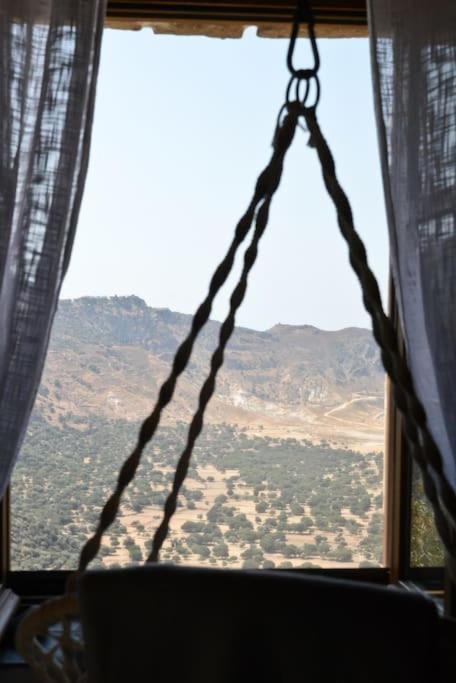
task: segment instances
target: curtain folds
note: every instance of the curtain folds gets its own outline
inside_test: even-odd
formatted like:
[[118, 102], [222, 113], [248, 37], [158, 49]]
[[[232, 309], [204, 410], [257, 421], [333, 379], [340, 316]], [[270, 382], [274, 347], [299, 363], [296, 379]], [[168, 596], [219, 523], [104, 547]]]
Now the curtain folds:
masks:
[[3, 495], [24, 435], [39, 383], [61, 284], [69, 262], [87, 168], [96, 81], [105, 9], [103, 0], [2, 0], [0, 7], [0, 357], [0, 500]]
[[[375, 101], [391, 246], [391, 265], [408, 359], [417, 393], [426, 411], [429, 429], [440, 451], [443, 462], [443, 475], [456, 493], [456, 149], [456, 2], [452, 0], [369, 0], [369, 16]], [[443, 479], [429, 468], [438, 487]]]

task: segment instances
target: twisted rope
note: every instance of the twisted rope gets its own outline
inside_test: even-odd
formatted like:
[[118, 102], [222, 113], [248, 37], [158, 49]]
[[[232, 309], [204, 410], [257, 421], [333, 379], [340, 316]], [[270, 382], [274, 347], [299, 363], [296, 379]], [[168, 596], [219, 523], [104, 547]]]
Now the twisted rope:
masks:
[[[246, 212], [237, 225], [233, 240], [226, 255], [217, 268], [211, 280], [207, 296], [194, 315], [190, 332], [176, 353], [170, 374], [161, 387], [157, 402], [152, 412], [141, 425], [136, 447], [121, 467], [114, 492], [110, 496], [102, 509], [96, 530], [92, 536], [84, 545], [81, 551], [77, 570], [69, 579], [67, 586], [68, 593], [74, 591], [77, 578], [97, 555], [104, 533], [115, 520], [123, 493], [134, 477], [138, 467], [145, 447], [153, 437], [159, 424], [162, 412], [172, 399], [177, 381], [188, 364], [196, 338], [209, 318], [215, 296], [223, 285], [231, 272], [236, 254], [251, 228], [259, 204], [271, 199], [280, 181], [283, 157], [292, 140], [298, 116], [298, 112], [293, 116], [287, 116], [277, 130], [274, 142], [274, 150], [270, 161], [257, 180], [253, 198]], [[236, 309], [242, 301], [243, 295]], [[257, 229], [259, 220], [257, 217]]]
[[209, 374], [200, 391], [198, 407], [192, 419], [188, 432], [186, 445], [179, 458], [175, 471], [172, 488], [165, 503], [163, 517], [153, 537], [152, 550], [146, 562], [157, 562], [161, 548], [168, 534], [170, 521], [176, 510], [179, 491], [185, 480], [196, 441], [203, 427], [205, 410], [215, 390], [217, 374], [223, 363], [225, 350], [234, 329], [236, 313], [243, 301], [247, 288], [248, 276], [257, 258], [259, 242], [267, 226], [271, 201], [281, 179], [284, 157], [293, 139], [297, 124], [299, 112], [295, 110], [287, 115], [277, 130], [274, 138], [275, 152], [264, 175], [264, 181], [268, 188], [267, 193], [256, 217], [255, 228], [251, 243], [244, 255], [244, 266], [239, 280], [231, 296], [229, 312], [220, 329], [218, 346], [212, 355]]
[[[236, 313], [244, 298], [249, 274], [256, 260], [259, 241], [266, 228], [271, 200], [280, 182], [284, 157], [292, 141], [299, 116], [303, 114], [311, 137], [310, 142], [317, 150], [327, 191], [335, 206], [340, 230], [348, 245], [350, 262], [361, 284], [364, 304], [372, 319], [374, 337], [380, 347], [383, 364], [393, 383], [396, 403], [404, 418], [405, 433], [412, 448], [412, 454], [422, 473], [425, 492], [433, 508], [436, 526], [449, 555], [455, 560], [455, 529], [450, 516], [456, 517], [456, 496], [446, 478], [440, 453], [427, 427], [425, 411], [415, 392], [411, 375], [406, 362], [399, 350], [393, 325], [383, 310], [378, 284], [368, 264], [365, 247], [355, 229], [350, 204], [337, 179], [334, 160], [317, 121], [315, 107], [305, 107], [296, 102], [286, 104], [287, 114], [282, 123], [278, 123], [274, 139], [274, 151], [269, 163], [258, 179], [252, 201], [237, 226], [233, 240], [225, 257], [216, 270], [210, 283], [208, 295], [195, 314], [189, 334], [177, 351], [170, 375], [161, 387], [156, 405], [150, 416], [143, 422], [136, 447], [121, 468], [115, 490], [104, 506], [95, 533], [82, 548], [77, 572], [69, 579], [68, 590], [73, 590], [76, 578], [97, 555], [104, 534], [116, 517], [122, 495], [136, 473], [144, 448], [154, 436], [163, 410], [172, 398], [178, 378], [187, 365], [197, 336], [209, 318], [215, 296], [223, 285], [232, 269], [237, 251], [245, 239], [255, 218], [255, 230], [250, 246], [245, 252], [243, 272], [230, 300], [229, 313], [220, 329], [218, 346], [211, 359], [211, 370], [200, 392], [198, 407], [189, 426], [186, 445], [178, 460], [171, 491], [165, 503], [162, 521], [155, 533], [148, 562], [157, 561], [162, 546], [168, 534], [170, 521], [176, 510], [179, 492], [186, 477], [194, 446], [203, 427], [205, 410], [214, 392], [217, 374], [223, 363], [225, 349], [234, 328]], [[439, 491], [430, 469], [438, 475]]]
[[[236, 313], [245, 295], [249, 273], [256, 259], [259, 241], [266, 227], [272, 198], [280, 182], [284, 157], [292, 141], [299, 116], [304, 117], [311, 136], [310, 144], [317, 149], [326, 188], [335, 206], [340, 230], [348, 245], [350, 262], [360, 282], [365, 306], [371, 317], [374, 337], [381, 350], [382, 362], [393, 384], [396, 403], [404, 418], [405, 433], [411, 446], [412, 454], [422, 473], [424, 489], [433, 509], [436, 525], [448, 554], [456, 562], [455, 536], [456, 496], [445, 475], [441, 455], [428, 429], [425, 411], [415, 392], [412, 378], [405, 359], [399, 349], [393, 325], [383, 310], [378, 284], [368, 264], [365, 247], [355, 229], [350, 204], [338, 181], [332, 155], [317, 121], [315, 107], [305, 106], [309, 90], [307, 86], [303, 102], [290, 102], [287, 88], [286, 115], [282, 123], [277, 123], [271, 160], [258, 179], [253, 198], [246, 212], [237, 225], [234, 237], [226, 255], [212, 277], [207, 296], [194, 315], [190, 332], [177, 351], [170, 374], [161, 387], [156, 405], [141, 427], [136, 447], [121, 467], [115, 489], [103, 507], [96, 530], [81, 550], [77, 572], [69, 578], [68, 591], [74, 590], [76, 578], [97, 555], [104, 533], [115, 520], [123, 493], [135, 475], [145, 447], [153, 437], [159, 424], [162, 412], [172, 399], [177, 381], [188, 364], [197, 336], [208, 320], [215, 297], [231, 272], [236, 254], [255, 221], [254, 235], [244, 257], [244, 267], [239, 281], [231, 297], [229, 313], [220, 329], [219, 343], [211, 359], [211, 368], [200, 393], [198, 406], [188, 430], [186, 445], [178, 460], [171, 491], [165, 503], [163, 517], [153, 539], [152, 549], [147, 561], [157, 561], [177, 504], [178, 494], [187, 474], [194, 446], [203, 426], [205, 410], [214, 392], [217, 374], [223, 363], [225, 349], [234, 328]], [[318, 83], [316, 69], [312, 76]], [[298, 13], [294, 25], [300, 24]], [[308, 80], [305, 69], [302, 74]]]
[[[404, 418], [405, 433], [411, 446], [412, 454], [422, 473], [424, 489], [433, 509], [436, 526], [448, 555], [456, 562], [455, 526], [456, 512], [456, 495], [445, 476], [441, 455], [428, 428], [425, 411], [415, 391], [411, 374], [406, 361], [399, 348], [393, 324], [384, 313], [378, 284], [369, 266], [365, 247], [354, 226], [352, 212], [348, 199], [338, 181], [333, 157], [319, 126], [314, 108], [303, 107], [302, 111], [310, 134], [310, 146], [315, 147], [320, 161], [325, 187], [335, 206], [340, 231], [348, 246], [350, 263], [361, 285], [364, 305], [371, 317], [374, 337], [380, 348], [383, 365], [393, 384], [396, 403]], [[436, 474], [439, 484], [438, 490], [434, 478]]]

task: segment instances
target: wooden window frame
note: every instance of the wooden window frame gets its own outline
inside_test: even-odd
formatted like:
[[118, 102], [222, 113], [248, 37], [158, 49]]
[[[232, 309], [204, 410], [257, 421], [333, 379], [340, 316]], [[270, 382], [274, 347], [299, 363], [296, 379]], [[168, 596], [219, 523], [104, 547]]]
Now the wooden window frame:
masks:
[[[155, 30], [180, 34], [199, 33], [212, 36], [235, 37], [241, 35], [244, 28], [251, 25], [257, 26], [260, 35], [271, 35], [288, 37], [290, 21], [295, 10], [297, 0], [108, 0], [106, 22], [106, 27], [117, 28], [139, 28], [143, 26], [152, 26]], [[320, 36], [344, 36], [367, 35], [367, 13], [366, 0], [310, 0], [316, 21], [317, 31]]]
[[[413, 463], [408, 449], [403, 427], [403, 418], [395, 404], [391, 382], [387, 377], [385, 397], [385, 466], [384, 489], [385, 499], [384, 506], [385, 516], [384, 539], [384, 562], [390, 571], [390, 579], [392, 583], [411, 582], [419, 584], [430, 590], [443, 590], [444, 582], [444, 567], [411, 567], [411, 546], [412, 524], [411, 514]], [[390, 277], [388, 312], [397, 333], [399, 348], [405, 353], [393, 283]]]
[[19, 598], [15, 591], [8, 585], [8, 578], [10, 563], [10, 489], [8, 488], [6, 493], [0, 504], [0, 642], [9, 624], [19, 605]]

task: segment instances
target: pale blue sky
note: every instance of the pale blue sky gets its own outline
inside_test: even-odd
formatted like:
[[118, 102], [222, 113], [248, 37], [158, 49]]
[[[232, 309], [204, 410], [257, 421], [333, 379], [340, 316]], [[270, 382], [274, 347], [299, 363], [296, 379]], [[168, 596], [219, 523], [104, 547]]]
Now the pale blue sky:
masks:
[[[149, 30], [133, 32], [107, 30], [104, 35], [89, 172], [71, 265], [62, 289], [62, 297], [136, 294], [152, 305], [191, 314], [205, 294], [210, 276], [229, 243], [236, 222], [248, 204], [257, 175], [270, 157], [272, 133], [288, 79], [285, 63], [287, 41], [259, 39], [251, 29], [241, 40], [156, 36]], [[315, 152], [307, 146], [307, 135], [300, 131], [288, 156], [282, 183], [274, 201], [271, 219], [251, 280], [247, 298], [238, 316], [238, 324], [263, 330], [277, 323], [313, 324], [326, 329], [369, 325], [329, 200], [325, 195]], [[336, 159], [339, 176], [353, 204], [356, 223], [368, 247], [369, 258], [385, 293], [388, 267], [387, 238], [373, 111], [368, 44], [366, 39], [320, 40], [322, 95], [319, 110], [321, 122]], [[212, 316], [219, 320], [225, 314], [228, 296], [221, 296]]]

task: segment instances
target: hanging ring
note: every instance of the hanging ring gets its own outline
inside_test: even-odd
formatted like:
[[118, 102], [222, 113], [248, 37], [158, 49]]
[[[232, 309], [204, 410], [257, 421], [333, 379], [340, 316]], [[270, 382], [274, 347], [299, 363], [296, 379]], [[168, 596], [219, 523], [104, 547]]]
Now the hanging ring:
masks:
[[[314, 19], [310, 8], [306, 0], [298, 0], [298, 4], [293, 23], [287, 56], [287, 66], [292, 76], [302, 80], [309, 80], [317, 74], [320, 64], [320, 59], [316, 39], [314, 27]], [[312, 68], [302, 69], [296, 69], [293, 63], [293, 57], [300, 26], [305, 20], [307, 24], [308, 36], [310, 41], [314, 64]]]
[[[309, 95], [310, 89], [310, 79], [308, 78], [303, 79], [299, 78], [296, 78], [295, 87], [295, 99], [303, 106], [305, 106]], [[304, 83], [304, 91], [305, 92], [301, 93], [301, 87]]]
[[[289, 107], [293, 103], [298, 103], [303, 110], [308, 110], [317, 106], [320, 98], [320, 82], [317, 74], [313, 74], [310, 78], [299, 78], [299, 76], [291, 76], [286, 91], [285, 102], [286, 102], [285, 106]], [[312, 92], [314, 92], [313, 104], [309, 104], [309, 99]], [[304, 92], [302, 92], [302, 87], [304, 87]], [[312, 88], [312, 82], [314, 85]]]
[[[304, 106], [307, 100], [310, 88], [310, 79], [304, 78], [306, 79], [299, 78], [299, 76], [292, 75], [288, 83], [286, 91], [285, 99], [286, 105], [290, 105], [293, 102], [297, 102]], [[301, 94], [301, 86], [304, 82], [304, 92], [305, 93]]]
[[[319, 103], [321, 91], [320, 86], [320, 81], [318, 75], [315, 73], [311, 79], [306, 80], [306, 89], [304, 95], [304, 99], [300, 101], [302, 107], [306, 110], [315, 109]], [[313, 103], [309, 104], [310, 95], [313, 90], [314, 92]], [[310, 86], [313, 82], [314, 87]], [[298, 87], [297, 90], [298, 93]]]

